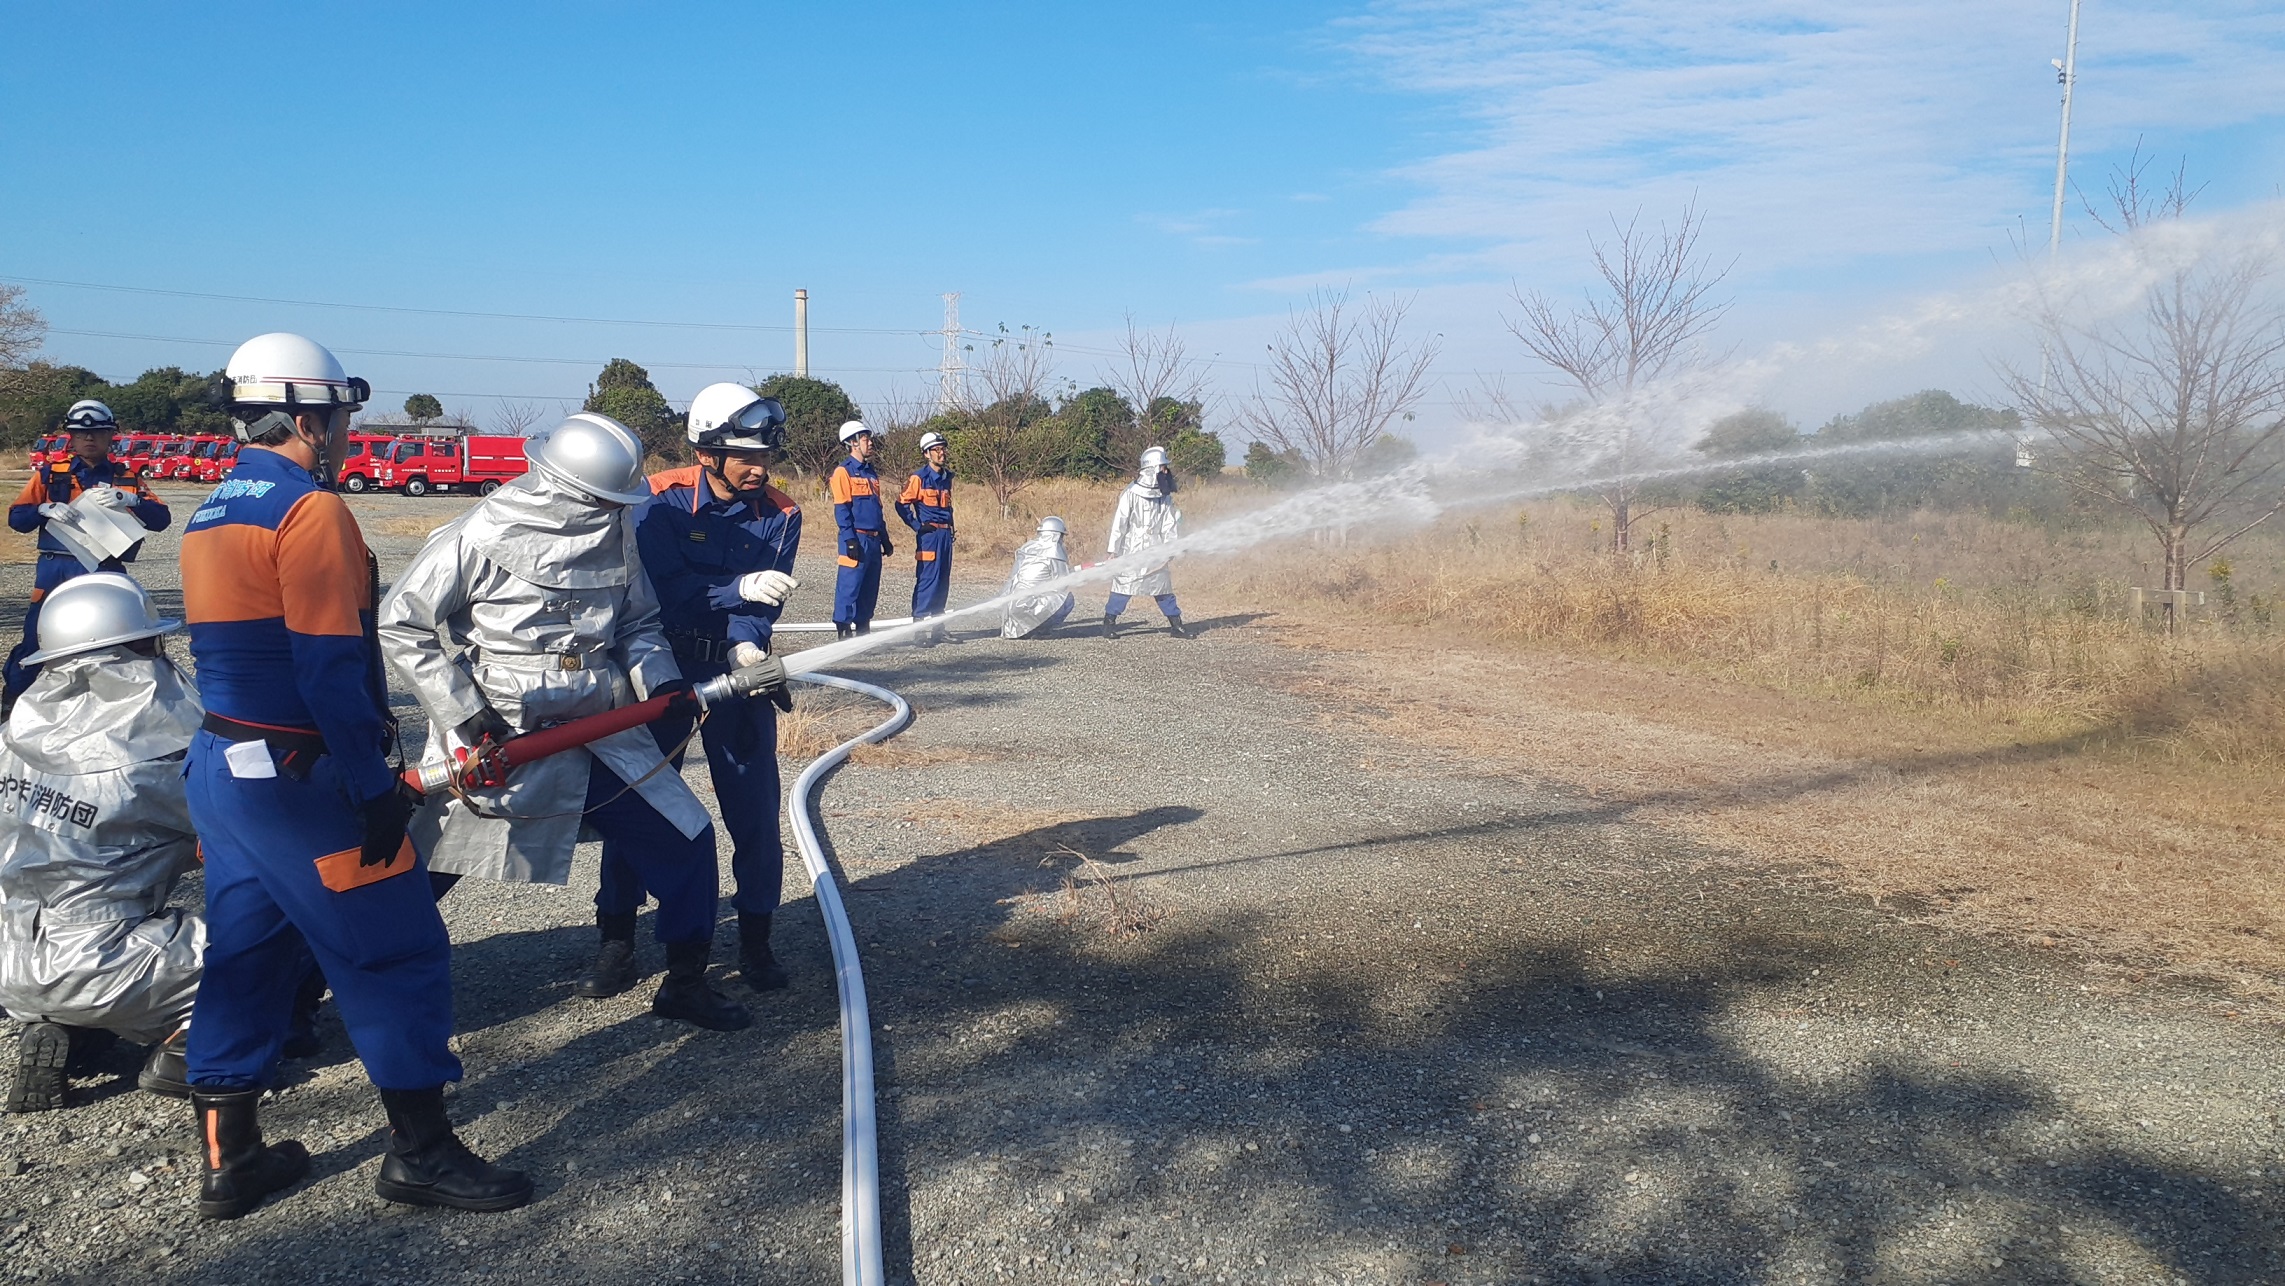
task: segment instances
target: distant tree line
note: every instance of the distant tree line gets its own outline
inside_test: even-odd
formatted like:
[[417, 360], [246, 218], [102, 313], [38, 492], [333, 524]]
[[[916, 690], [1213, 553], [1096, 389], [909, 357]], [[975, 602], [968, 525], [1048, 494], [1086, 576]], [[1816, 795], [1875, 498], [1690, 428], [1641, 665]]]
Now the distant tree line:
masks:
[[229, 433], [228, 382], [221, 371], [198, 373], [171, 366], [148, 369], [129, 383], [115, 384], [83, 367], [34, 361], [17, 368], [0, 370], [0, 447], [20, 449], [57, 428], [70, 404], [90, 397], [109, 405], [123, 431], [178, 434]]
[[2067, 497], [2049, 481], [2018, 465], [2016, 440], [2022, 426], [2016, 411], [1973, 405], [1942, 389], [1874, 403], [1853, 414], [1837, 415], [1813, 433], [1803, 435], [1785, 415], [1766, 409], [1745, 410], [1716, 422], [1693, 449], [1711, 462], [1822, 448], [1890, 443], [1896, 450], [1744, 466], [1723, 471], [1687, 485], [1650, 488], [1661, 502], [1685, 501], [1712, 512], [1763, 513], [1792, 509], [1834, 516], [1861, 517], [1925, 508], [1986, 511], [2001, 516], [2017, 511], [2067, 508]]

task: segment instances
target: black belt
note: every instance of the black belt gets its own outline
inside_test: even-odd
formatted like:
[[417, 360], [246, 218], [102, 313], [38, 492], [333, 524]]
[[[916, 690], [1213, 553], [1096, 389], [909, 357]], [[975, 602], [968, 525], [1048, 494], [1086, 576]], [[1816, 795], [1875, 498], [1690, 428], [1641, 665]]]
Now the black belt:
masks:
[[734, 642], [689, 632], [669, 631], [667, 636], [677, 657], [709, 663], [730, 663], [736, 645]]
[[306, 779], [313, 763], [330, 752], [326, 743], [316, 730], [258, 724], [239, 721], [209, 711], [201, 722], [202, 729], [222, 739], [234, 742], [263, 741], [276, 753], [278, 769], [290, 778], [298, 781]]

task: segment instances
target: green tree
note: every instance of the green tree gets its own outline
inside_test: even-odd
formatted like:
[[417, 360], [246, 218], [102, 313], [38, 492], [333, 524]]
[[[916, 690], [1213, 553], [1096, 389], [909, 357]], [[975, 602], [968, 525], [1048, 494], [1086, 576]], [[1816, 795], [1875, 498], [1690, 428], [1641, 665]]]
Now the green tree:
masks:
[[1938, 436], [1978, 434], [1953, 443], [1810, 463], [1805, 497], [1816, 509], [1832, 514], [1856, 516], [1919, 508], [1977, 508], [2002, 513], [2019, 502], [2022, 483], [2015, 467], [2014, 435], [2021, 427], [2017, 411], [1967, 404], [1944, 390], [1926, 390], [1912, 395], [1875, 403], [1852, 415], [1839, 415], [1819, 429], [1807, 446], [1832, 446], [1906, 442]]
[[408, 396], [403, 405], [404, 413], [417, 424], [424, 425], [428, 422], [443, 417], [444, 411], [440, 401], [434, 395], [426, 393], [416, 393]]
[[777, 373], [756, 387], [759, 394], [777, 399], [786, 410], [785, 438], [787, 460], [812, 476], [825, 476], [847, 453], [837, 437], [840, 426], [848, 420], [863, 419], [859, 408], [837, 383], [809, 377]]
[[1244, 462], [1245, 473], [1250, 480], [1274, 486], [1290, 485], [1305, 475], [1308, 460], [1296, 449], [1274, 450], [1264, 442], [1250, 442]]
[[1385, 432], [1359, 455], [1355, 468], [1357, 476], [1374, 476], [1393, 472], [1417, 458], [1419, 450], [1411, 440], [1395, 433]]
[[583, 405], [583, 410], [606, 415], [625, 425], [641, 439], [647, 452], [670, 459], [683, 458], [682, 417], [675, 413], [651, 382], [646, 369], [628, 359], [614, 358], [601, 370]]
[[1170, 464], [1178, 473], [1202, 478], [1219, 476], [1227, 461], [1227, 448], [1218, 435], [1193, 428], [1185, 428], [1178, 431], [1166, 444]]
[[[1713, 475], [1698, 489], [1695, 501], [1701, 509], [1722, 513], [1765, 513], [1780, 509], [1801, 492], [1805, 481], [1799, 464], [1772, 464], [1724, 470]], [[1764, 409], [1747, 409], [1718, 420], [1692, 449], [1714, 460], [1734, 459], [1797, 449], [1804, 442], [1797, 427], [1781, 413]]]
[[1133, 407], [1116, 391], [1107, 387], [1094, 387], [1081, 392], [1064, 402], [1054, 415], [1065, 441], [1058, 472], [1076, 477], [1109, 478], [1126, 472], [1125, 452], [1136, 434], [1136, 418]]
[[58, 426], [71, 403], [86, 397], [106, 398], [112, 391], [110, 384], [86, 368], [35, 361], [21, 368], [0, 370], [0, 445], [20, 449]]

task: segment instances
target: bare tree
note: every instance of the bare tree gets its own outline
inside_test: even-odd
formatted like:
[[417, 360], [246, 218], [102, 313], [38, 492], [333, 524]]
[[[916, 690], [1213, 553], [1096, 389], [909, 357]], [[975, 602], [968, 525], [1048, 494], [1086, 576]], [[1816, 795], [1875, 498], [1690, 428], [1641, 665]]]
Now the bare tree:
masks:
[[24, 300], [25, 287], [0, 281], [0, 370], [22, 367], [42, 345], [47, 328], [43, 315]]
[[[1118, 357], [1102, 371], [1103, 382], [1121, 396], [1133, 409], [1141, 437], [1153, 436], [1152, 409], [1164, 400], [1199, 406], [1202, 418], [1207, 385], [1202, 363], [1190, 356], [1184, 341], [1171, 325], [1164, 333], [1139, 328], [1129, 314]], [[1121, 452], [1131, 443], [1113, 443]]]
[[1434, 339], [1408, 347], [1401, 334], [1410, 301], [1369, 295], [1361, 305], [1353, 304], [1347, 291], [1315, 291], [1306, 306], [1292, 313], [1288, 324], [1269, 345], [1268, 388], [1258, 387], [1238, 415], [1248, 433], [1274, 449], [1298, 451], [1316, 477], [1337, 479], [1349, 477], [1359, 457], [1384, 435], [1389, 425], [1415, 408], [1427, 392], [1427, 376], [1440, 347]]
[[1622, 554], [1630, 550], [1631, 522], [1650, 511], [1639, 507], [1640, 477], [1658, 446], [1635, 400], [1648, 386], [1701, 360], [1698, 342], [1730, 308], [1713, 296], [1729, 269], [1713, 269], [1699, 247], [1704, 219], [1693, 204], [1685, 206], [1675, 225], [1644, 228], [1639, 213], [1622, 227], [1613, 219], [1614, 241], [1589, 240], [1599, 286], [1588, 290], [1583, 307], [1564, 308], [1540, 292], [1515, 292], [1521, 316], [1502, 320], [1532, 355], [1557, 371], [1587, 399], [1587, 409], [1562, 427], [1570, 445], [1592, 453], [1594, 465], [1612, 478], [1599, 492], [1613, 519], [1612, 550]]
[[523, 437], [541, 422], [546, 413], [538, 404], [529, 402], [501, 402], [495, 411], [493, 421], [495, 431], [501, 435]]
[[2112, 168], [2107, 180], [2105, 202], [2100, 205], [2080, 192], [2081, 203], [2091, 218], [2104, 229], [2118, 235], [2130, 235], [2144, 226], [2180, 217], [2204, 188], [2190, 189], [2187, 184], [2186, 157], [2182, 160], [2164, 188], [2153, 188], [2143, 180], [2154, 159], [2141, 157], [2139, 137], [2128, 162]]
[[1063, 447], [1047, 422], [1053, 410], [1046, 401], [1055, 379], [1052, 335], [1025, 325], [1013, 333], [1003, 325], [972, 374], [985, 390], [987, 404], [966, 414], [967, 423], [952, 437], [952, 454], [959, 469], [977, 477], [991, 491], [1006, 517], [1013, 517], [1013, 498], [1054, 467]]
[[2053, 435], [2065, 450], [2061, 476], [2080, 493], [2135, 515], [2160, 543], [2165, 590], [2186, 589], [2189, 571], [2285, 508], [2279, 482], [2285, 474], [2285, 312], [2273, 288], [2276, 264], [2265, 250], [2227, 241], [2188, 259], [2171, 240], [2150, 235], [2189, 203], [2180, 178], [2156, 196], [2139, 185], [2140, 161], [2113, 177], [2111, 214], [2103, 224], [2137, 239], [2133, 251], [2155, 279], [2135, 310], [2116, 320], [2081, 321], [2072, 299], [2044, 298], [2034, 319], [2045, 356], [2043, 377], [2002, 366], [2001, 375], [2029, 423]]

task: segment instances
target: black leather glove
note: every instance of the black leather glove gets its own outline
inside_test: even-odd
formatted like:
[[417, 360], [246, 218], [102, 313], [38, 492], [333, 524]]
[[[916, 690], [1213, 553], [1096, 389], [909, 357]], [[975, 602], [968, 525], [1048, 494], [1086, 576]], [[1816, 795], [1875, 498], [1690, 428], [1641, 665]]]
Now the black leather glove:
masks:
[[694, 706], [696, 700], [691, 683], [687, 679], [677, 678], [660, 683], [650, 690], [650, 697], [655, 698], [663, 696], [679, 698], [670, 704], [670, 709], [677, 709], [688, 706]]
[[392, 790], [365, 803], [362, 808], [363, 836], [361, 844], [360, 865], [366, 867], [391, 864], [398, 857], [406, 836], [407, 826], [418, 805], [420, 796], [399, 781]]
[[844, 542], [842, 556], [852, 560], [862, 561], [862, 547], [860, 542], [853, 538]]
[[496, 709], [487, 705], [477, 714], [464, 721], [456, 730], [467, 743], [474, 745], [488, 736], [495, 744], [503, 743], [515, 735], [514, 731]]
[[887, 532], [883, 531], [880, 537], [880, 546], [881, 552], [884, 557], [894, 554], [894, 546]]

